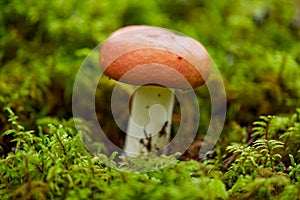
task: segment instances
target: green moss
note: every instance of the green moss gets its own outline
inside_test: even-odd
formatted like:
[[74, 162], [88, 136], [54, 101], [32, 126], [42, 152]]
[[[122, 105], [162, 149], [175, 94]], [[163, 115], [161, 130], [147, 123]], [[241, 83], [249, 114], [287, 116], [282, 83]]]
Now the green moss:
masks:
[[[284, 163], [284, 158], [287, 147], [278, 139], [257, 139], [253, 146], [241, 146], [244, 144], [238, 144], [228, 147], [229, 152], [237, 155], [228, 166], [223, 163], [227, 160], [215, 158], [201, 163], [197, 161], [182, 162], [176, 161], [158, 170], [142, 173], [121, 172], [128, 167], [128, 161], [121, 162], [120, 167], [121, 171], [107, 167], [108, 162], [115, 162], [101, 153], [91, 157], [84, 147], [80, 138], [71, 122], [58, 120], [54, 118], [47, 118], [39, 122], [38, 131], [28, 131], [18, 122], [18, 118], [9, 108], [5, 108], [9, 115], [8, 122], [12, 127], [2, 134], [7, 135], [12, 135], [15, 146], [9, 153], [1, 158], [0, 178], [1, 176], [0, 193], [3, 199], [50, 199], [162, 199], [226, 199], [230, 198], [239, 199], [251, 198], [266, 199], [282, 199], [298, 195], [300, 174], [299, 158], [295, 157], [299, 154], [298, 149], [289, 156], [290, 162]], [[281, 117], [262, 117], [262, 121], [255, 122], [256, 127], [254, 135], [259, 134], [261, 138], [265, 138], [269, 127], [274, 126], [273, 131], [281, 126], [275, 118]], [[166, 157], [154, 157], [146, 162], [141, 158], [134, 159], [132, 167], [151, 167], [160, 165]], [[280, 134], [283, 136], [291, 130], [299, 132], [294, 126], [300, 123], [298, 112], [290, 118], [283, 117], [284, 120], [291, 120], [288, 127], [284, 127], [286, 132]], [[274, 154], [274, 151], [278, 149], [282, 150]], [[45, 125], [46, 121], [54, 123]]]

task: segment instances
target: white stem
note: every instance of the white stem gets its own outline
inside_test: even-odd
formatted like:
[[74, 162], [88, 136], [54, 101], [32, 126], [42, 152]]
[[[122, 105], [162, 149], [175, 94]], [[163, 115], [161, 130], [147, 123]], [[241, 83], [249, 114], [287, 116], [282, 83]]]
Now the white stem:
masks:
[[174, 96], [173, 91], [167, 88], [160, 87], [156, 86], [140, 86], [135, 92], [132, 99], [131, 110], [131, 115], [128, 122], [127, 133], [125, 141], [124, 149], [126, 156], [133, 157], [137, 156], [143, 153], [154, 152], [168, 144], [170, 139], [170, 132], [172, 119], [172, 115], [174, 104]]

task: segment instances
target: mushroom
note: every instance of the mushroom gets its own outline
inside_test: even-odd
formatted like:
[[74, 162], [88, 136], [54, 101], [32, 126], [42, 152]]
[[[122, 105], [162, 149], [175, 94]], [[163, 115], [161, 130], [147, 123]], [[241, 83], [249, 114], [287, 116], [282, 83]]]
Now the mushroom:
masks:
[[205, 83], [210, 73], [210, 59], [208, 54], [204, 47], [197, 41], [189, 37], [181, 35], [167, 29], [150, 26], [138, 25], [140, 26], [130, 26], [122, 28], [112, 33], [109, 37], [103, 44], [100, 51], [100, 65], [104, 73], [109, 77], [118, 81], [139, 86], [131, 97], [132, 99], [124, 148], [125, 154], [131, 157], [145, 153], [157, 151], [167, 145], [170, 140], [170, 130], [172, 119], [172, 115], [174, 104], [174, 89], [190, 89], [195, 88]]

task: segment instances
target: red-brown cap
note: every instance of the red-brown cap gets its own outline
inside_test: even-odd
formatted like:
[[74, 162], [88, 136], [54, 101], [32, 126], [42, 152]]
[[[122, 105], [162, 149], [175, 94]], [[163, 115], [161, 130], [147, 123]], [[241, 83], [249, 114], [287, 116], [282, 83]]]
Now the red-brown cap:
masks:
[[210, 74], [211, 62], [208, 54], [204, 47], [197, 41], [189, 37], [177, 34], [167, 29], [156, 27], [142, 26], [130, 26], [122, 28], [112, 33], [108, 39], [103, 44], [100, 51], [100, 65], [105, 74], [113, 79], [132, 84], [140, 85], [162, 85], [171, 88], [180, 88], [187, 89], [192, 87], [195, 88], [203, 84]]

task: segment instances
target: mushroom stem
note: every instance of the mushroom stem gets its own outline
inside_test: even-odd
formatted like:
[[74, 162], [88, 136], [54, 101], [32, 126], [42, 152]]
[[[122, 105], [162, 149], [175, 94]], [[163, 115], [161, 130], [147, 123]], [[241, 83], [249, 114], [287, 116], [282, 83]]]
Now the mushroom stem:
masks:
[[130, 117], [128, 122], [127, 133], [125, 141], [124, 149], [126, 156], [135, 157], [141, 154], [146, 154], [150, 152], [155, 152], [169, 143], [170, 137], [170, 132], [172, 119], [172, 115], [174, 104], [174, 96], [173, 91], [167, 88], [156, 86], [142, 86], [137, 88], [132, 98]]

